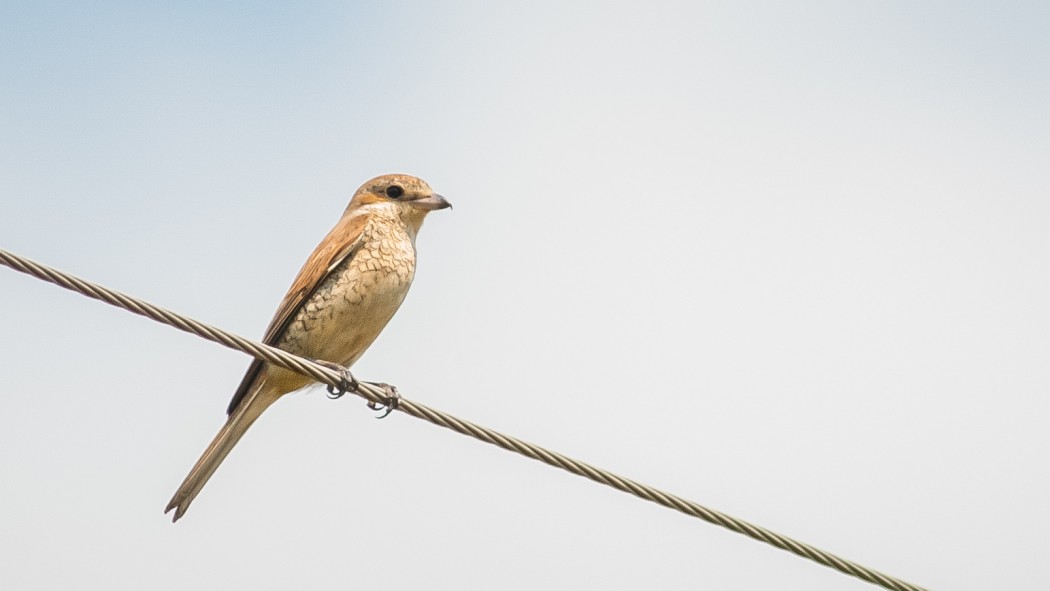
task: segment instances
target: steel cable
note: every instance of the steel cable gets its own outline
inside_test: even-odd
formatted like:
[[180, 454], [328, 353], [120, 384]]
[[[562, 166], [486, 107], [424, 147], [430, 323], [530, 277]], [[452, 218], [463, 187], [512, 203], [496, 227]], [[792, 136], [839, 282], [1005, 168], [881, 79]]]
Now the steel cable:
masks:
[[[812, 546], [655, 488], [631, 480], [552, 451], [453, 416], [401, 397], [396, 410], [482, 441], [525, 456], [755, 539], [876, 585], [896, 591], [927, 591], [923, 588], [868, 568]], [[78, 278], [0, 249], [0, 263], [43, 280], [171, 326], [305, 375], [336, 388], [344, 386], [344, 376], [339, 372], [309, 360], [200, 322], [141, 300]], [[358, 388], [353, 392], [374, 403], [381, 404], [387, 399], [384, 391], [375, 385], [360, 381]]]

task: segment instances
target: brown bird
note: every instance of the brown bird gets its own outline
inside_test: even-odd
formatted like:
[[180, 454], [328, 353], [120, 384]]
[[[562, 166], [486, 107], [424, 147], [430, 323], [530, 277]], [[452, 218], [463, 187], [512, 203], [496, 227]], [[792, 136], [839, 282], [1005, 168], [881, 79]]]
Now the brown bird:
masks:
[[[312, 252], [281, 302], [265, 334], [263, 342], [301, 356], [350, 367], [374, 341], [402, 303], [413, 280], [416, 260], [415, 238], [428, 211], [450, 207], [450, 203], [431, 189], [425, 181], [408, 175], [393, 174], [373, 178], [357, 190], [337, 224]], [[173, 522], [182, 517], [197, 494], [250, 426], [277, 398], [310, 384], [314, 380], [295, 372], [255, 360], [247, 371], [228, 408], [228, 420], [184, 480], [165, 510], [165, 514], [175, 508]]]

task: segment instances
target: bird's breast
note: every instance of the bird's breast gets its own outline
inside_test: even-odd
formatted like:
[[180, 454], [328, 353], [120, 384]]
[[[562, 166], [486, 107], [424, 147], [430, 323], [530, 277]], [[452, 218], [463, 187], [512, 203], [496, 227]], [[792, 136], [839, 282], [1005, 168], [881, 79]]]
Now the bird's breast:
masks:
[[279, 346], [293, 353], [350, 366], [359, 358], [380, 333], [404, 300], [414, 276], [415, 266], [415, 249], [410, 236], [404, 234], [383, 236], [365, 240], [355, 253], [333, 270], [300, 309], [286, 330]]

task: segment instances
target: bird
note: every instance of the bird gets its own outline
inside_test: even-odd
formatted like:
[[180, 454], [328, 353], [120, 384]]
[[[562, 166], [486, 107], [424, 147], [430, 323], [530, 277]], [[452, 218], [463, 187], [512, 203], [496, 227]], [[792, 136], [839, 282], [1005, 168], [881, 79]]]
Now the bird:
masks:
[[[344, 371], [352, 384], [356, 384], [348, 370], [374, 341], [403, 302], [414, 277], [416, 262], [415, 238], [428, 212], [452, 207], [448, 200], [433, 191], [424, 180], [404, 174], [387, 174], [367, 181], [356, 191], [339, 220], [309, 256], [278, 307], [262, 342]], [[183, 481], [165, 509], [165, 515], [174, 509], [173, 522], [180, 519], [213, 473], [259, 416], [280, 397], [313, 383], [312, 378], [256, 359], [250, 364], [228, 407], [226, 422]], [[388, 386], [386, 392], [396, 395]]]

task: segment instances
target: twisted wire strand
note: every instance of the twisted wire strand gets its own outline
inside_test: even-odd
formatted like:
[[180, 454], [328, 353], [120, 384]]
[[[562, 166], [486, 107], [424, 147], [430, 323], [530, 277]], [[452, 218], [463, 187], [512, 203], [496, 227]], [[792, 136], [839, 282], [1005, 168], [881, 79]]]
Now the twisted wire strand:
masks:
[[[810, 545], [674, 495], [482, 426], [461, 419], [402, 397], [396, 409], [409, 415], [527, 457], [744, 535], [892, 591], [928, 591], [921, 587], [863, 566]], [[285, 368], [302, 373], [318, 381], [337, 388], [343, 385], [343, 376], [337, 371], [271, 346], [248, 339], [116, 291], [106, 288], [0, 249], [0, 263], [13, 269], [223, 345]], [[383, 404], [386, 394], [377, 386], [361, 382], [355, 393], [372, 402]]]

